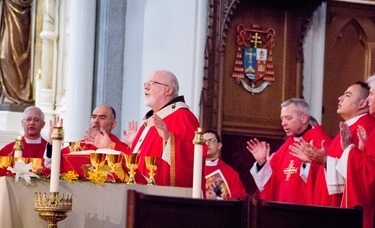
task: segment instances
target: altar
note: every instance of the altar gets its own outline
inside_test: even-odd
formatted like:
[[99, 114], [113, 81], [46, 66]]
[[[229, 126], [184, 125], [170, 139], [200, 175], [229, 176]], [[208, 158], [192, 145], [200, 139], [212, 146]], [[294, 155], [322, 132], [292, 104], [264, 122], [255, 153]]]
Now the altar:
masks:
[[[127, 190], [132, 189], [148, 194], [183, 197], [192, 197], [192, 189], [179, 187], [154, 186], [138, 185], [130, 185], [122, 183], [106, 183], [102, 186], [86, 181], [75, 181], [71, 183], [66, 181], [60, 180], [59, 189], [60, 194], [72, 193], [73, 203], [72, 211], [68, 213], [68, 217], [64, 220], [58, 223], [58, 228], [69, 227], [125, 227], [126, 221]], [[34, 200], [35, 192], [47, 193], [49, 196], [49, 180], [41, 180], [33, 179], [31, 184], [27, 186], [22, 178], [16, 184], [14, 178], [2, 176], [0, 179], [0, 227], [5, 228], [14, 228], [31, 227], [35, 228], [42, 227], [47, 227], [47, 222], [40, 218], [34, 208]]]

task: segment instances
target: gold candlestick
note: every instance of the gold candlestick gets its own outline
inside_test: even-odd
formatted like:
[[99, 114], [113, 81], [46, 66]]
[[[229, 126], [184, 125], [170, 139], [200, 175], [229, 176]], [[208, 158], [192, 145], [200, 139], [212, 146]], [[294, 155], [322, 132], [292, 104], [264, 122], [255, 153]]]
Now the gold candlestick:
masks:
[[15, 139], [15, 143], [13, 148], [14, 154], [12, 155], [16, 158], [17, 157], [22, 157], [23, 144], [22, 139], [21, 137], [17, 137], [19, 138]]
[[57, 228], [57, 223], [63, 220], [67, 217], [67, 213], [72, 210], [72, 194], [68, 193], [66, 197], [64, 197], [64, 193], [60, 199], [58, 192], [51, 192], [48, 199], [45, 193], [43, 194], [35, 192], [34, 210], [38, 212], [39, 216], [44, 220], [48, 222], [48, 228]]
[[23, 143], [21, 138], [19, 136], [16, 140], [15, 138], [15, 143], [13, 149], [16, 151], [22, 151], [23, 149]]

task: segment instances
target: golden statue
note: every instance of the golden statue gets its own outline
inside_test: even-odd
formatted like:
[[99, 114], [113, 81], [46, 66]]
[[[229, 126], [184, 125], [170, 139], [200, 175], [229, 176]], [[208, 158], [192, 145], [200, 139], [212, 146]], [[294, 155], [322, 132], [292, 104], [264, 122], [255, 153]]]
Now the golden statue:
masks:
[[31, 66], [31, 10], [33, 0], [2, 0], [0, 24], [0, 86], [1, 84], [0, 95], [1, 103], [13, 103], [18, 104], [33, 103], [33, 98], [30, 72]]

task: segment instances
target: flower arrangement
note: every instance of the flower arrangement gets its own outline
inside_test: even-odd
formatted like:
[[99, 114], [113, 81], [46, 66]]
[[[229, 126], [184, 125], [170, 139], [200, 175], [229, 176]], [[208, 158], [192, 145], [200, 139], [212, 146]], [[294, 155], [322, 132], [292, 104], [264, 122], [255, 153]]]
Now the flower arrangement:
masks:
[[[36, 178], [44, 180], [50, 179], [51, 169], [43, 166], [33, 167], [33, 162], [25, 163], [25, 159], [19, 159], [12, 165], [4, 166], [0, 167], [0, 176], [7, 176], [14, 177], [16, 183], [20, 179], [24, 179], [27, 185], [31, 184], [31, 179]], [[68, 171], [60, 174], [60, 179], [73, 183], [75, 181], [89, 181], [96, 184], [102, 185], [106, 182], [111, 183], [122, 183], [126, 180], [119, 178], [119, 174], [124, 177], [123, 171], [119, 173], [118, 171], [105, 171], [101, 169], [95, 169], [91, 166], [86, 173], [86, 177], [82, 178], [73, 170]]]

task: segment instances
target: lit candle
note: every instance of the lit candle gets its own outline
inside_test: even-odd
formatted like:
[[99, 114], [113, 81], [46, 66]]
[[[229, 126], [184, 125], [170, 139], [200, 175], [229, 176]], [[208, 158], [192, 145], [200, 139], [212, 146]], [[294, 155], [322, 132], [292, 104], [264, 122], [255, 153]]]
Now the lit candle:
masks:
[[203, 137], [203, 133], [200, 128], [197, 129], [199, 130], [195, 132], [195, 137], [193, 141], [194, 147], [194, 158], [193, 179], [193, 184], [192, 197], [195, 198], [201, 198], [202, 194], [201, 194], [202, 174], [203, 162], [202, 164], [203, 156], [203, 144], [204, 142]]
[[50, 187], [50, 192], [58, 192], [59, 186], [60, 171], [61, 153], [61, 145], [63, 138], [63, 130], [62, 126], [59, 125], [53, 128], [53, 132], [51, 138], [53, 139], [52, 146], [51, 170]]
[[22, 156], [23, 145], [22, 141], [22, 137], [20, 136], [15, 140], [14, 149], [13, 147], [14, 151], [14, 158], [21, 158]]

